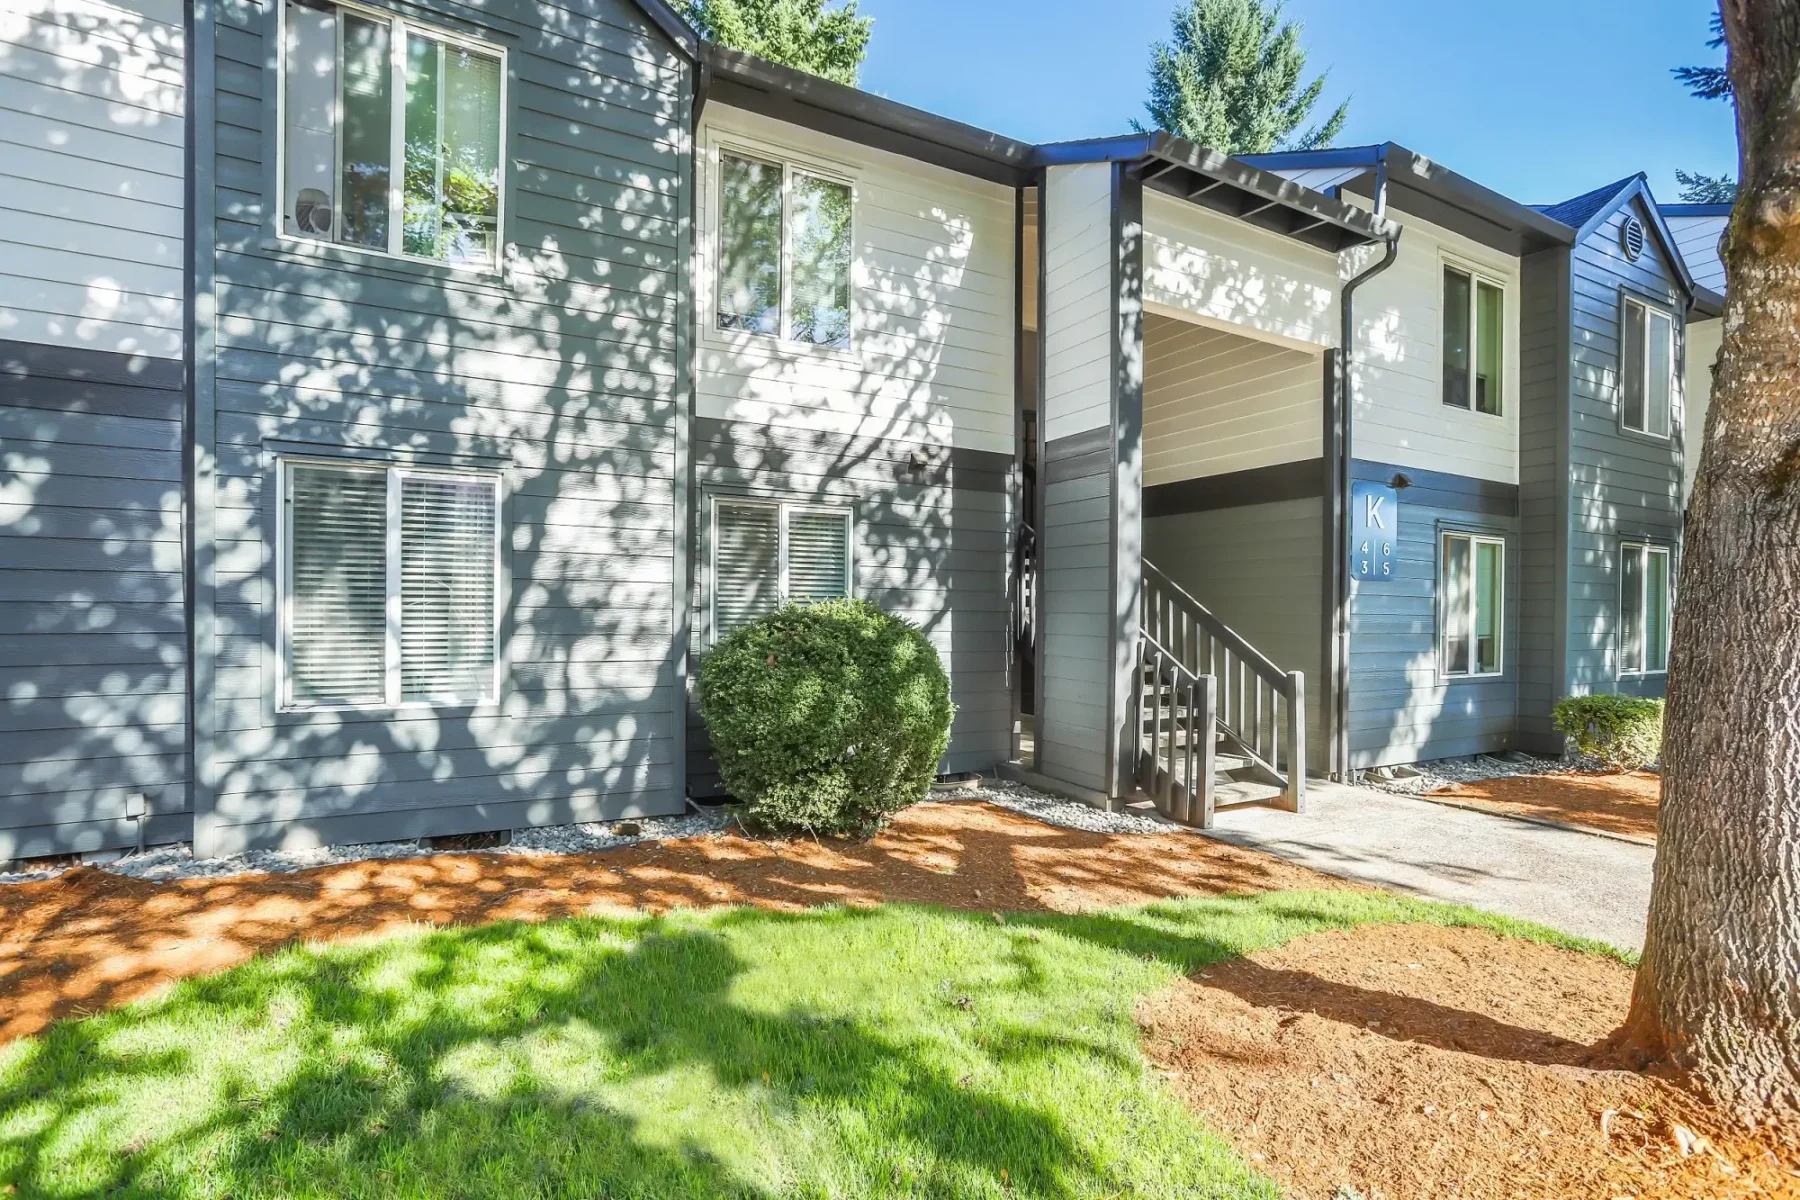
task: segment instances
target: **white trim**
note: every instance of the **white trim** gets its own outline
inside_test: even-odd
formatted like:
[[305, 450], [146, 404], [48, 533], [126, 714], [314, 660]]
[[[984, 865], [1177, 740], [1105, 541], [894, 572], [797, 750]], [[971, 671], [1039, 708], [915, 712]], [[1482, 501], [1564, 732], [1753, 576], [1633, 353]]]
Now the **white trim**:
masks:
[[[1644, 336], [1641, 362], [1645, 390], [1643, 401], [1646, 427], [1631, 426], [1626, 416], [1624, 358], [1625, 332], [1623, 324], [1619, 332], [1620, 366], [1616, 402], [1620, 428], [1635, 434], [1665, 442], [1672, 439], [1675, 425], [1677, 363], [1676, 358], [1675, 322], [1673, 311], [1631, 294], [1624, 294], [1621, 322], [1630, 320], [1630, 310], [1634, 307], [1644, 311]], [[1660, 433], [1647, 428], [1647, 418], [1650, 410], [1650, 389], [1652, 381], [1652, 317], [1660, 317], [1666, 322], [1669, 371], [1665, 418], [1666, 428]]]
[[[508, 49], [353, 0], [328, 0], [337, 11], [354, 13], [372, 21], [386, 21], [390, 25], [391, 118], [388, 249], [384, 249], [342, 242], [343, 20], [335, 23], [338, 52], [334, 147], [333, 231], [330, 237], [313, 237], [287, 232], [286, 185], [288, 50], [286, 15], [290, 0], [276, 0], [276, 63], [275, 194], [270, 199], [277, 240], [290, 245], [324, 245], [374, 258], [427, 264], [478, 275], [500, 275], [505, 257], [510, 78]], [[494, 250], [490, 262], [456, 262], [404, 252], [404, 211], [405, 45], [408, 34], [415, 31], [424, 38], [456, 45], [499, 61], [497, 180]], [[442, 124], [442, 72], [440, 59], [438, 120]]]
[[[701, 240], [710, 261], [711, 310], [700, 323], [703, 339], [723, 346], [738, 338], [777, 343], [782, 349], [853, 360], [858, 344], [856, 292], [860, 225], [860, 177], [851, 169], [771, 143], [733, 133], [721, 137], [709, 131], [700, 156], [711, 177], [705, 182], [711, 210]], [[723, 285], [724, 189], [722, 158], [727, 155], [781, 171], [781, 201], [777, 333], [769, 334], [740, 329], [724, 330], [718, 324]], [[846, 287], [849, 344], [838, 346], [800, 340], [791, 337], [793, 290], [792, 284], [794, 229], [793, 180], [795, 173], [843, 186], [850, 190], [851, 209]]]
[[[502, 659], [501, 623], [506, 579], [503, 569], [504, 511], [502, 477], [498, 471], [447, 469], [308, 455], [292, 455], [276, 459], [276, 478], [280, 513], [276, 559], [277, 661], [275, 675], [275, 706], [277, 713], [344, 712], [385, 712], [405, 709], [466, 708], [491, 704], [499, 699]], [[380, 703], [318, 704], [296, 703], [291, 697], [293, 508], [291, 500], [292, 475], [296, 466], [383, 473], [386, 484], [384, 698]], [[403, 632], [402, 485], [406, 479], [435, 478], [484, 483], [490, 488], [493, 515], [492, 604], [490, 627], [492, 650], [489, 678], [481, 696], [409, 701], [402, 699], [401, 641]]]
[[[1643, 541], [1621, 541], [1620, 546], [1620, 620], [1619, 631], [1622, 635], [1624, 627], [1624, 557], [1634, 551], [1642, 554], [1644, 560], [1639, 564], [1640, 642], [1641, 667], [1631, 668], [1626, 665], [1624, 647], [1620, 644], [1617, 655], [1617, 678], [1646, 678], [1666, 675], [1672, 639], [1672, 625], [1674, 578], [1672, 549], [1669, 545]], [[1663, 667], [1655, 669], [1648, 668], [1649, 582], [1648, 563], [1653, 554], [1665, 558], [1663, 612], [1664, 641], [1662, 652]]]
[[[1439, 677], [1446, 680], [1489, 679], [1505, 675], [1506, 575], [1506, 542], [1505, 537], [1454, 529], [1443, 529], [1438, 532], [1435, 590], [1437, 594], [1438, 624], [1435, 655]], [[1469, 643], [1469, 669], [1462, 671], [1450, 670], [1447, 660], [1449, 625], [1448, 594], [1445, 586], [1448, 561], [1445, 545], [1453, 538], [1470, 542], [1469, 563], [1467, 624]], [[1498, 548], [1496, 590], [1500, 610], [1495, 615], [1495, 664], [1492, 670], [1478, 670], [1478, 625], [1477, 550], [1483, 543]]]
[[[1440, 407], [1451, 407], [1474, 416], [1503, 421], [1507, 416], [1506, 389], [1512, 373], [1508, 344], [1510, 293], [1505, 281], [1485, 267], [1440, 249], [1437, 278], [1438, 316], [1436, 335], [1439, 340], [1440, 371], [1438, 385]], [[1470, 279], [1467, 384], [1468, 405], [1464, 407], [1449, 404], [1443, 400], [1443, 382], [1448, 370], [1447, 346], [1442, 345], [1446, 271], [1454, 271]], [[1486, 413], [1477, 406], [1477, 378], [1480, 356], [1479, 288], [1483, 283], [1501, 293], [1500, 350], [1501, 375], [1496, 393], [1498, 410]]]
[[707, 591], [707, 644], [715, 643], [721, 637], [717, 609], [718, 594], [719, 512], [722, 507], [758, 508], [777, 512], [777, 551], [776, 606], [781, 607], [790, 602], [791, 595], [788, 563], [790, 515], [797, 512], [821, 514], [845, 518], [845, 560], [843, 586], [846, 598], [855, 596], [855, 553], [857, 527], [854, 508], [847, 506], [822, 505], [760, 497], [715, 494], [710, 497], [708, 514]]

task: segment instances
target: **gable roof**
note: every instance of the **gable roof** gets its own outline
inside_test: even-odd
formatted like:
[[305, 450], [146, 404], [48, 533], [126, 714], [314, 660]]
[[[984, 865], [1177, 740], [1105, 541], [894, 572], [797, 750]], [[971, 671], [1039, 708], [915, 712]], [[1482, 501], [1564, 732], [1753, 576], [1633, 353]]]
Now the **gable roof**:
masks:
[[1622, 194], [1628, 187], [1645, 178], [1641, 172], [1554, 205], [1537, 205], [1533, 207], [1548, 216], [1578, 230], [1582, 229], [1595, 215], [1603, 210], [1609, 214], [1622, 200]]
[[1374, 145], [1242, 156], [1244, 161], [1336, 196], [1346, 189], [1369, 196], [1385, 181], [1389, 203], [1406, 214], [1452, 230], [1512, 255], [1522, 255], [1554, 246], [1573, 244], [1573, 232], [1568, 226], [1532, 208], [1508, 198], [1394, 142]]
[[1646, 175], [1640, 173], [1554, 205], [1538, 206], [1539, 210], [1575, 227], [1578, 244], [1593, 235], [1620, 209], [1637, 201], [1639, 210], [1648, 218], [1646, 223], [1661, 245], [1664, 255], [1676, 273], [1679, 283], [1695, 307], [1708, 315], [1717, 315], [1719, 296], [1698, 284], [1648, 185]]

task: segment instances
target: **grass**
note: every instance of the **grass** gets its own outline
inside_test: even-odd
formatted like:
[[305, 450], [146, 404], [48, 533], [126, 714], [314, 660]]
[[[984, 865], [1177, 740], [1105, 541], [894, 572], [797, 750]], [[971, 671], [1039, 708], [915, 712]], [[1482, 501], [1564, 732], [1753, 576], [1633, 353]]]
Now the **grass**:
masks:
[[1381, 920], [1472, 924], [1592, 950], [1597, 947], [1476, 911], [1340, 890], [1189, 900], [1083, 915], [993, 916], [919, 907], [829, 908], [791, 916], [741, 909], [665, 917], [595, 916], [536, 925], [498, 924], [326, 947], [297, 947], [212, 977], [189, 980], [159, 999], [57, 1026], [0, 1051], [0, 1180], [25, 1196], [210, 1197], [1003, 1197], [1278, 1197], [1279, 1191], [1184, 1109], [1140, 1056], [1134, 1003], [1199, 966], [1315, 931]]

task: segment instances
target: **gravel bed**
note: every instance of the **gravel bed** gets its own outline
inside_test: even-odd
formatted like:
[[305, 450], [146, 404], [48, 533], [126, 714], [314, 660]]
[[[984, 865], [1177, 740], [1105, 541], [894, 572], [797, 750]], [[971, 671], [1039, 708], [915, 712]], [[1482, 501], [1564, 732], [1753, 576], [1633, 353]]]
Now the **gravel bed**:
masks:
[[[195, 859], [190, 844], [161, 846], [96, 865], [98, 869], [129, 877], [160, 882], [197, 878], [219, 878], [252, 873], [290, 873], [317, 867], [366, 861], [416, 859], [443, 853], [410, 840], [290, 850], [255, 851], [212, 859]], [[586, 853], [651, 841], [717, 835], [732, 823], [724, 808], [707, 808], [681, 816], [553, 826], [515, 831], [509, 845], [457, 853], [544, 855]], [[1185, 828], [1155, 815], [1132, 811], [1107, 813], [1085, 803], [1046, 793], [1006, 780], [984, 776], [971, 786], [935, 790], [929, 798], [942, 801], [986, 801], [1057, 827], [1104, 834], [1165, 834]], [[45, 868], [0, 874], [0, 885], [51, 879], [76, 865], [67, 859]], [[637, 825], [636, 833], [621, 834], [617, 828], [624, 823]]]
[[[216, 878], [252, 873], [290, 873], [316, 867], [365, 861], [423, 858], [453, 851], [433, 850], [411, 840], [291, 850], [256, 851], [212, 859], [194, 859], [189, 843], [157, 847], [97, 865], [98, 869], [129, 877], [161, 882], [195, 878]], [[509, 845], [454, 853], [509, 854], [534, 856], [583, 853], [631, 845], [642, 841], [669, 840], [717, 834], [729, 825], [729, 815], [720, 807], [675, 817], [643, 818], [516, 830]], [[0, 884], [26, 882], [55, 878], [75, 864], [64, 862], [52, 867], [0, 875]], [[636, 833], [620, 834], [619, 825], [637, 825]]]
[[1473, 783], [1493, 779], [1527, 775], [1553, 775], [1588, 769], [1582, 764], [1556, 759], [1540, 758], [1518, 752], [1510, 752], [1506, 757], [1483, 755], [1440, 760], [1415, 764], [1410, 768], [1401, 768], [1418, 773], [1384, 780], [1366, 771], [1357, 780], [1363, 786], [1393, 794], [1418, 796], [1457, 783]]
[[977, 787], [963, 791], [937, 793], [933, 798], [983, 800], [1055, 826], [1096, 833], [1117, 834], [1164, 834], [1184, 831], [1185, 827], [1157, 816], [1133, 811], [1106, 812], [1082, 802], [1042, 792], [1008, 780], [983, 777]]

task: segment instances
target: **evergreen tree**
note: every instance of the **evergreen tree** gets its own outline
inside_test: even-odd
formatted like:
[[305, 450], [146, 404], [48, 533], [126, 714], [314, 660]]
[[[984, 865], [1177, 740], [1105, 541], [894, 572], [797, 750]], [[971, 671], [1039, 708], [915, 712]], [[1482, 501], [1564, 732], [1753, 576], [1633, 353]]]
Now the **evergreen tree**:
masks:
[[[1688, 172], [1677, 169], [1676, 175], [1681, 188], [1681, 199], [1688, 203], [1734, 203], [1737, 195], [1737, 183], [1728, 176], [1711, 176], [1697, 172]], [[1731, 100], [1733, 94], [1731, 80], [1724, 66], [1685, 66], [1672, 69], [1672, 74], [1697, 98]], [[1707, 47], [1717, 50], [1726, 44], [1721, 14], [1714, 12], [1711, 22], [1712, 37], [1708, 40]]]
[[1324, 74], [1303, 85], [1301, 81], [1307, 57], [1300, 44], [1300, 25], [1282, 21], [1283, 3], [1264, 0], [1185, 0], [1172, 16], [1172, 38], [1152, 46], [1149, 99], [1145, 106], [1154, 126], [1225, 154], [1260, 153], [1278, 149], [1310, 149], [1328, 146], [1341, 130], [1347, 117], [1347, 102], [1339, 105], [1324, 121], [1292, 136], [1308, 119], [1325, 86]]
[[684, 14], [704, 38], [853, 87], [871, 35], [873, 18], [858, 15], [857, 0], [848, 0], [840, 7], [826, 8], [826, 0], [676, 0]]

